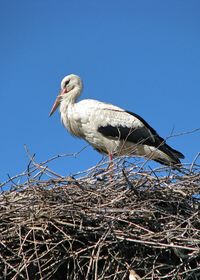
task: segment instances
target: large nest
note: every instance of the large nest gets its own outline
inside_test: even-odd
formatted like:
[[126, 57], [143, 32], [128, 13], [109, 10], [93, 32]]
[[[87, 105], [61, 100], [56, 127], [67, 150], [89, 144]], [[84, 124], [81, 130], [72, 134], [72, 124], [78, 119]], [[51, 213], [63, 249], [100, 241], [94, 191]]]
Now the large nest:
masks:
[[3, 184], [0, 199], [0, 279], [7, 279], [94, 279], [133, 279], [200, 279], [200, 230], [199, 201], [193, 194], [200, 194], [200, 181], [199, 166], [194, 164], [184, 169], [184, 172], [173, 171], [164, 167], [156, 170], [146, 169], [139, 165], [134, 165], [122, 161], [117, 163], [109, 171], [100, 165], [74, 177], [63, 177], [50, 170], [46, 164], [36, 164], [32, 158], [26, 172], [12, 178]]

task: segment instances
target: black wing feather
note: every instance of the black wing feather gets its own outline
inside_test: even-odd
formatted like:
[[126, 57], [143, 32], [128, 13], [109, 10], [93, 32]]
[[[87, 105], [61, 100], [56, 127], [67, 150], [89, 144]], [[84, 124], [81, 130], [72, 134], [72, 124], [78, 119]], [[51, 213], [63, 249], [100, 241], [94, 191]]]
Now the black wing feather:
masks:
[[[155, 142], [155, 147], [164, 146], [164, 149], [166, 149], [173, 153], [179, 158], [184, 158], [184, 155], [180, 152], [172, 148], [167, 144], [166, 143], [164, 139], [158, 135], [158, 134], [144, 119], [138, 115], [129, 111], [125, 111], [128, 113], [139, 119], [151, 132], [154, 136], [156, 141]], [[167, 152], [165, 151], [163, 149], [163, 152]], [[161, 150], [162, 152], [162, 149], [160, 149]]]
[[131, 142], [135, 144], [142, 144], [152, 146], [157, 148], [172, 158], [175, 162], [179, 162], [178, 158], [184, 158], [183, 154], [167, 145], [164, 139], [157, 134], [157, 133], [143, 118], [136, 114], [129, 111], [121, 111], [124, 113], [130, 114], [140, 120], [144, 125], [144, 127], [132, 128], [124, 126], [118, 125], [120, 126], [114, 126], [110, 125], [102, 126], [98, 127], [98, 131], [104, 135], [106, 137], [111, 137]]

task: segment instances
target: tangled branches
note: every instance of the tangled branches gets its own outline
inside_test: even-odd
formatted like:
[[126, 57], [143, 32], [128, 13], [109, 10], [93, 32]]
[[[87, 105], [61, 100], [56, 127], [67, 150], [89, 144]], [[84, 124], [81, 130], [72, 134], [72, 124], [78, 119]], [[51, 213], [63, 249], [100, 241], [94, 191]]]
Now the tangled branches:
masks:
[[[193, 164], [192, 169], [186, 168], [183, 174], [167, 169], [145, 170], [139, 165], [125, 164], [121, 162], [116, 163], [112, 170], [108, 170], [101, 166], [97, 166], [78, 176], [70, 177], [63, 177], [51, 171], [46, 164], [36, 164], [32, 159], [26, 172], [11, 179], [2, 185], [3, 188], [10, 183], [9, 189], [1, 192], [0, 201], [0, 279], [98, 279], [200, 279], [200, 231], [199, 200], [192, 195], [200, 193], [200, 181], [199, 166]], [[136, 275], [131, 277], [131, 273]]]

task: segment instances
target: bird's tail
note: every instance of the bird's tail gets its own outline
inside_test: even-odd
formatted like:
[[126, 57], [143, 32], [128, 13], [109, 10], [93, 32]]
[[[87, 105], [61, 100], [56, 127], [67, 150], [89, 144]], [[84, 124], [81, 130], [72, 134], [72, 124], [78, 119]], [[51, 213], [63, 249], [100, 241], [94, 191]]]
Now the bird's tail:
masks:
[[171, 152], [169, 153], [173, 153], [174, 156], [178, 158], [184, 159], [185, 157], [182, 153], [172, 148], [168, 145], [165, 143], [165, 145], [164, 145], [167, 150]]
[[180, 160], [184, 158], [184, 155], [180, 152], [172, 148], [168, 145], [165, 143], [159, 147], [160, 148], [158, 149], [164, 153], [164, 157], [155, 160], [162, 164], [169, 165], [169, 166], [178, 167], [175, 169], [182, 167]]

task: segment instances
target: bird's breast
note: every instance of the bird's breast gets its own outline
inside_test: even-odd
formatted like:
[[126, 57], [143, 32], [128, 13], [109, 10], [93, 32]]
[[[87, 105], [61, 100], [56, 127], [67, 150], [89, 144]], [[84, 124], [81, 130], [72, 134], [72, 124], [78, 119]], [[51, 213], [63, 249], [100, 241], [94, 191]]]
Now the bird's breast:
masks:
[[69, 107], [67, 110], [63, 111], [61, 111], [61, 120], [66, 129], [73, 135], [77, 137], [84, 137], [84, 134], [82, 130], [82, 125], [81, 120], [79, 115], [76, 111]]

